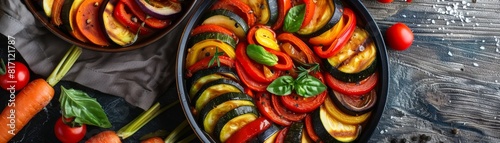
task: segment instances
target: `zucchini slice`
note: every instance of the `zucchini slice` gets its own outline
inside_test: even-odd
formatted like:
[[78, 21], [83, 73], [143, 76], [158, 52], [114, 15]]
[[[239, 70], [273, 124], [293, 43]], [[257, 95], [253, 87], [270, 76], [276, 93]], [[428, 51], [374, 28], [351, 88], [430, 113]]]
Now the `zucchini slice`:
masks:
[[225, 66], [220, 66], [222, 67], [214, 67], [206, 69], [201, 70], [194, 73], [192, 77], [187, 80], [187, 87], [190, 89], [189, 92], [190, 97], [193, 98], [195, 95], [203, 85], [209, 82], [224, 78], [226, 79], [233, 80], [237, 82], [239, 82], [239, 78], [238, 76], [233, 69], [230, 68]]
[[216, 32], [205, 32], [207, 33], [202, 33], [195, 35], [191, 37], [190, 38], [190, 47], [195, 44], [204, 40], [209, 39], [214, 39], [225, 43], [229, 45], [234, 48], [235, 48], [238, 41], [236, 41], [229, 35], [224, 34]]
[[252, 98], [247, 95], [243, 93], [234, 93], [230, 92], [232, 93], [226, 93], [219, 96], [213, 99], [201, 110], [199, 118], [200, 124], [203, 124], [205, 131], [210, 134], [213, 134], [213, 131], [217, 122], [223, 115], [232, 110], [238, 107], [243, 106], [254, 106], [254, 103], [252, 102]]
[[277, 0], [267, 0], [268, 7], [270, 12], [269, 19], [266, 25], [270, 26], [275, 25], [273, 24], [277, 22], [279, 10], [278, 9], [278, 4]]
[[372, 112], [367, 112], [367, 113], [356, 116], [350, 115], [343, 112], [338, 108], [338, 103], [336, 106], [334, 103], [331, 98], [327, 96], [323, 104], [327, 112], [338, 121], [339, 121], [346, 124], [360, 124], [364, 122], [370, 117], [371, 113]]
[[274, 143], [277, 133], [281, 130], [280, 129], [276, 124], [272, 124], [271, 127], [266, 130], [260, 134], [259, 134], [258, 138], [258, 142], [265, 143]]
[[334, 77], [339, 80], [346, 82], [358, 82], [366, 78], [375, 72], [376, 66], [376, 47], [373, 41], [369, 40], [369, 36], [368, 32], [358, 27], [357, 27], [354, 32], [353, 36], [351, 37], [349, 42], [343, 47], [339, 53], [327, 59], [327, 63], [330, 63], [325, 65], [325, 69]]
[[258, 110], [254, 107], [256, 106], [240, 106], [228, 112], [217, 121], [214, 132], [215, 137], [220, 139], [221, 142], [225, 142], [233, 133], [240, 129], [247, 124], [257, 119], [259, 115]]
[[126, 46], [134, 43], [136, 40], [135, 38], [136, 34], [131, 31], [125, 26], [123, 25], [113, 17], [113, 11], [115, 8], [116, 3], [112, 3], [110, 0], [105, 6], [103, 11], [102, 14], [102, 25], [104, 28], [105, 35], [112, 41], [117, 44], [121, 46]]
[[361, 126], [359, 125], [355, 125], [345, 124], [341, 122], [340, 122], [330, 115], [326, 110], [325, 106], [321, 106], [320, 108], [313, 112], [312, 119], [314, 130], [319, 137], [323, 142], [333, 143], [334, 142], [351, 142], [355, 140], [358, 136], [361, 130]]
[[293, 122], [290, 126], [290, 127], [285, 136], [284, 141], [284, 142], [291, 143], [298, 142], [300, 143], [302, 139], [303, 133], [304, 123], [302, 122]]
[[234, 32], [236, 36], [240, 39], [244, 39], [249, 28], [248, 25], [245, 20], [236, 14], [228, 10], [222, 9], [217, 9], [212, 11], [211, 11], [206, 15], [202, 18], [205, 19], [202, 23], [203, 24], [215, 24], [225, 28]]
[[201, 87], [199, 91], [196, 93], [194, 103], [196, 112], [197, 111], [201, 111], [201, 110], [209, 101], [222, 94], [232, 92], [243, 92], [244, 90], [242, 86], [238, 83], [232, 80], [224, 79], [219, 79], [214, 81], [207, 83]]
[[343, 14], [343, 6], [341, 1], [339, 0], [319, 0], [316, 4], [315, 13], [313, 17], [313, 20], [305, 27], [300, 29], [297, 33], [308, 37], [313, 37], [318, 36], [334, 27], [340, 20]]

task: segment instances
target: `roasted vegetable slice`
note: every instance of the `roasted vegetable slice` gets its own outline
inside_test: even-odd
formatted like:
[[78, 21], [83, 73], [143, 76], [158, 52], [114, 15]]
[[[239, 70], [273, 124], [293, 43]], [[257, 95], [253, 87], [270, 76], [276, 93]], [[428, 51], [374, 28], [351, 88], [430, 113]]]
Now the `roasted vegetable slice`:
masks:
[[200, 111], [210, 100], [222, 94], [232, 92], [243, 92], [244, 90], [242, 86], [238, 83], [232, 80], [224, 79], [219, 79], [208, 83], [201, 87], [199, 91], [197, 92], [193, 101], [195, 106], [196, 111]]

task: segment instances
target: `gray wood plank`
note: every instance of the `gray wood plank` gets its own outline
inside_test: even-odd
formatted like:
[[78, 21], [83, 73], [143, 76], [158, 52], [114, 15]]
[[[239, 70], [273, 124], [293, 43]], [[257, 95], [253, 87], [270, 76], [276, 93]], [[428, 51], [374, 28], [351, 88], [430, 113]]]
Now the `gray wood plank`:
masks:
[[396, 0], [390, 4], [382, 4], [374, 0], [364, 0], [363, 2], [377, 22], [382, 32], [396, 22], [404, 22], [413, 30], [415, 37], [413, 45], [406, 51], [388, 50], [390, 62], [390, 86], [386, 109], [379, 125], [370, 142], [385, 142], [417, 139], [418, 141], [421, 134], [431, 136], [430, 142], [500, 142], [500, 29], [500, 0], [477, 0], [476, 4], [469, 0], [415, 0], [411, 3]]

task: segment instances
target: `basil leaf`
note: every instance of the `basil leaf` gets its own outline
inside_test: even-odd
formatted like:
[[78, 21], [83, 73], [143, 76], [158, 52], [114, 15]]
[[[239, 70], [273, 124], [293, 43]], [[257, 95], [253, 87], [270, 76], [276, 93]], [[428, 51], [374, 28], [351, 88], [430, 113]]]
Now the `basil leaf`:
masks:
[[294, 81], [293, 77], [289, 76], [281, 76], [270, 83], [266, 89], [269, 92], [273, 94], [282, 96], [283, 95], [287, 95], [291, 94], [294, 87]]
[[93, 98], [89, 96], [84, 92], [78, 90], [72, 89], [67, 89], [61, 86], [61, 94], [59, 100], [61, 104], [61, 109], [62, 113], [65, 118], [70, 118], [74, 117], [74, 122], [82, 124], [97, 126], [103, 128], [109, 128], [112, 126], [100, 104]]
[[251, 59], [260, 64], [266, 65], [269, 66], [273, 66], [277, 64], [278, 58], [277, 56], [267, 51], [261, 46], [253, 44], [251, 44], [247, 46], [246, 52], [250, 59]]
[[326, 90], [327, 87], [318, 79], [312, 76], [308, 75], [306, 75], [306, 76], [302, 78], [298, 78], [295, 82], [295, 92], [299, 95], [305, 97], [311, 97], [321, 93]]
[[291, 33], [299, 31], [305, 16], [305, 4], [301, 4], [293, 7], [289, 10], [284, 20], [284, 24], [283, 29], [285, 32], [289, 32]]

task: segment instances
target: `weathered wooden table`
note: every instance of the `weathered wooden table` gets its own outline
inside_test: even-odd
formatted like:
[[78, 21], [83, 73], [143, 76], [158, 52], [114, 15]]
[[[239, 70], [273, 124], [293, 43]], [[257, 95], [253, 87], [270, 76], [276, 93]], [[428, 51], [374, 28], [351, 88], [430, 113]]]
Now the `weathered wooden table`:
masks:
[[407, 50], [402, 52], [387, 50], [390, 63], [389, 91], [386, 108], [375, 133], [372, 136], [371, 142], [415, 142], [423, 140], [429, 140], [429, 142], [500, 142], [500, 11], [500, 0], [477, 0], [474, 4], [473, 0], [414, 0], [411, 4], [398, 0], [390, 4], [381, 4], [374, 0], [364, 0], [363, 2], [376, 21], [382, 32], [396, 22], [402, 22], [406, 24], [413, 30], [415, 37], [414, 44]]
[[[415, 35], [415, 39], [412, 47], [405, 51], [388, 50], [390, 62], [389, 93], [385, 111], [370, 142], [500, 142], [500, 77], [500, 4], [500, 0], [479, 0], [475, 3], [470, 0], [414, 0], [411, 4], [398, 0], [390, 4], [382, 4], [374, 0], [364, 0], [363, 2], [377, 22], [382, 32], [396, 22], [404, 22], [412, 29]], [[54, 123], [59, 116], [59, 105], [55, 99], [44, 111], [40, 113], [11, 142], [58, 142], [52, 132]], [[83, 90], [102, 102], [107, 113], [112, 118], [113, 130], [117, 130], [143, 111], [132, 107], [122, 99], [114, 96], [104, 94], [64, 80], [61, 84]], [[123, 142], [134, 142], [144, 134], [160, 129], [171, 130], [183, 119], [183, 114], [178, 107], [163, 114], [169, 115], [156, 118], [148, 124], [139, 132]], [[85, 139], [103, 130], [90, 127]], [[174, 89], [172, 93], [166, 93], [172, 101], [177, 100]], [[0, 96], [2, 104], [6, 101], [7, 96]], [[8, 94], [4, 91], [0, 91], [0, 95]]]

